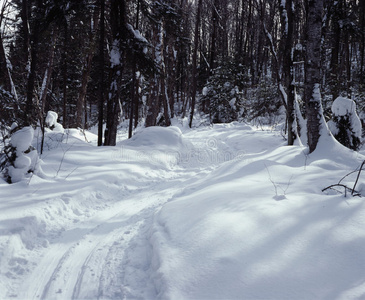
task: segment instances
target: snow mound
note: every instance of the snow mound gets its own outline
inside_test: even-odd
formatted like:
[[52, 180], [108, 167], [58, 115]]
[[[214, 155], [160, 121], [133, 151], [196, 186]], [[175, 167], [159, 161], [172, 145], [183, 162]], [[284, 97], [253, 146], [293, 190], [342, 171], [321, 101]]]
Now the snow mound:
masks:
[[[357, 283], [365, 281], [365, 277], [358, 261], [365, 249], [363, 228], [354, 224], [364, 224], [365, 218], [361, 212], [365, 207], [362, 199], [354, 198], [345, 200], [339, 195], [325, 195], [320, 192], [322, 188], [332, 183], [334, 176], [339, 178], [357, 165], [356, 157], [347, 155], [351, 152], [328, 137], [337, 151], [326, 152], [326, 161], [321, 150], [306, 157], [303, 147], [279, 147], [273, 145], [273, 150], [253, 155], [243, 160], [227, 162], [203, 179], [185, 189], [157, 213], [151, 233], [153, 279], [160, 299], [242, 299], [242, 295], [248, 299], [354, 299], [364, 295]], [[361, 258], [361, 266], [365, 263]]]
[[123, 145], [127, 145], [137, 147], [148, 147], [152, 149], [178, 149], [185, 146], [187, 144], [183, 139], [181, 130], [177, 127], [173, 126], [169, 127], [157, 127], [150, 127], [144, 128], [136, 133], [132, 138], [128, 140], [123, 142]]
[[57, 124], [58, 114], [52, 111], [48, 111], [45, 122], [48, 127], [49, 127], [55, 126], [56, 122]]
[[33, 140], [34, 134], [34, 130], [32, 127], [28, 126], [21, 129], [15, 132], [11, 137], [11, 145], [16, 148], [18, 152], [23, 152], [28, 150]]
[[45, 122], [48, 127], [53, 131], [55, 132], [59, 132], [63, 133], [64, 131], [63, 127], [61, 124], [57, 122], [58, 116], [58, 115], [56, 112], [52, 111], [48, 111], [47, 116]]
[[344, 116], [350, 114], [356, 113], [356, 104], [353, 100], [343, 97], [339, 97], [337, 98], [336, 98], [332, 105], [332, 107], [331, 109], [333, 114], [337, 116]]

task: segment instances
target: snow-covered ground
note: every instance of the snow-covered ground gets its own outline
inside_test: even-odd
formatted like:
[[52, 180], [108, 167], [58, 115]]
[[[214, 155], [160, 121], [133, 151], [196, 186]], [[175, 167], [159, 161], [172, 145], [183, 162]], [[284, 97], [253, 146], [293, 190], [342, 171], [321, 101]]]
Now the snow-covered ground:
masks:
[[[42, 160], [43, 178], [35, 176], [11, 185], [0, 181], [0, 299], [271, 299], [365, 299], [365, 207], [363, 198], [342, 195], [331, 190], [323, 193], [322, 189], [337, 182], [344, 176], [358, 167], [365, 158], [362, 154], [348, 150], [327, 137], [313, 154], [307, 156], [305, 147], [286, 145], [279, 132], [257, 129], [245, 124], [234, 123], [190, 130], [184, 127], [156, 128], [140, 129], [130, 141], [122, 133], [117, 147], [96, 147], [96, 136], [88, 132], [85, 136], [76, 130], [70, 130], [65, 134], [49, 132]], [[358, 173], [353, 173], [341, 182], [352, 187]], [[365, 194], [365, 173], [356, 188]]]

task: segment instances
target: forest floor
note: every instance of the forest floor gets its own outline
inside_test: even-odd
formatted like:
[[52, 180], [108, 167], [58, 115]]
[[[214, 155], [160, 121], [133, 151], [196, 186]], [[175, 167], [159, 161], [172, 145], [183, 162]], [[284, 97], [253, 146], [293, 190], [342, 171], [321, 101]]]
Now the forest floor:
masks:
[[[42, 160], [43, 177], [33, 176], [12, 186], [0, 180], [0, 299], [270, 299], [360, 299], [365, 297], [365, 202], [363, 197], [344, 196], [343, 189], [322, 191], [326, 187], [337, 182], [347, 174], [359, 167], [365, 157], [365, 151], [355, 152], [347, 149], [327, 137], [310, 156], [304, 146], [287, 146], [279, 131], [235, 123], [189, 129], [177, 122], [173, 127], [139, 129], [132, 139], [127, 140], [125, 131], [120, 132], [119, 141], [116, 147], [96, 147], [97, 137], [89, 131], [84, 134], [75, 129], [69, 130], [64, 134], [48, 132]], [[365, 174], [361, 175], [356, 189], [365, 196]], [[357, 173], [343, 178], [343, 184], [353, 187]]]

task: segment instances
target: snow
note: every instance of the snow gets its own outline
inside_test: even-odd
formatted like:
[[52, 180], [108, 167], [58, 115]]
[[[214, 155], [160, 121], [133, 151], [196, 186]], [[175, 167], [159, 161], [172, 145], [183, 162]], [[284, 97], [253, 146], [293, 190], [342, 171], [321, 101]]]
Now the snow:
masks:
[[57, 123], [58, 115], [56, 112], [52, 111], [48, 111], [47, 114], [45, 122], [48, 127], [55, 133], [64, 133], [64, 129], [62, 125], [63, 124]]
[[18, 153], [28, 150], [33, 140], [34, 136], [34, 130], [32, 127], [28, 126], [21, 129], [12, 134], [11, 139], [11, 145], [16, 148]]
[[332, 105], [331, 109], [333, 114], [337, 116], [344, 116], [350, 114], [356, 114], [356, 105], [354, 101], [350, 99], [342, 97], [337, 97], [339, 98], [336, 98]]
[[[31, 178], [31, 173], [34, 173], [41, 177], [45, 176], [41, 168], [39, 159], [37, 151], [32, 147], [32, 143], [34, 138], [34, 130], [30, 125], [14, 132], [11, 136], [10, 145], [15, 148], [15, 153], [16, 157], [13, 165], [8, 167], [8, 173], [10, 177], [12, 182], [15, 183]], [[13, 123], [12, 128], [15, 129], [17, 125]]]
[[115, 39], [113, 42], [110, 52], [110, 57], [111, 67], [113, 67], [117, 66], [121, 64], [120, 57], [121, 59], [121, 55], [120, 50], [118, 44], [119, 44], [119, 40]]
[[[356, 169], [364, 159], [364, 152], [354, 152], [340, 145], [329, 135], [321, 138], [316, 151], [309, 155], [306, 146], [286, 146], [279, 131], [260, 129], [237, 122], [191, 129], [173, 120], [175, 126], [167, 128], [155, 127], [139, 128], [132, 139], [126, 140], [126, 133], [120, 132], [117, 147], [96, 147], [97, 136], [87, 131], [83, 133], [75, 129], [65, 131], [63, 138], [44, 150], [42, 168], [47, 176], [41, 178], [35, 174], [28, 182], [23, 181], [10, 185], [0, 180], [0, 299], [259, 299], [362, 299], [365, 295], [364, 254], [365, 248], [365, 205], [362, 198], [345, 196], [332, 190], [323, 194], [322, 189], [337, 182], [345, 175]], [[343, 179], [344, 184], [352, 186], [357, 173]], [[28, 165], [29, 160], [19, 160], [19, 166]], [[359, 189], [365, 185], [365, 178], [360, 177]], [[23, 142], [16, 138], [15, 143], [22, 146]]]
[[209, 88], [208, 87], [204, 87], [202, 91], [202, 95], [205, 96], [207, 96], [209, 92]]
[[129, 30], [129, 31], [133, 33], [135, 38], [140, 42], [143, 43], [148, 44], [148, 42], [146, 38], [142, 36], [141, 32], [138, 30], [134, 29], [132, 25], [131, 24], [127, 24], [127, 26]]
[[58, 115], [57, 113], [52, 111], [48, 111], [47, 114], [45, 122], [48, 127], [51, 127], [56, 125], [57, 123]]
[[[357, 114], [356, 109], [356, 103], [352, 100], [348, 98], [343, 97], [339, 97], [337, 98], [336, 98], [332, 105], [331, 109], [334, 116], [342, 117], [343, 116], [349, 116], [350, 118], [350, 123], [352, 126], [352, 130], [357, 137], [361, 137], [362, 133], [362, 127], [361, 122]], [[331, 121], [330, 123], [329, 121], [329, 126], [331, 126], [331, 131], [333, 134], [337, 134], [338, 130], [337, 126]]]

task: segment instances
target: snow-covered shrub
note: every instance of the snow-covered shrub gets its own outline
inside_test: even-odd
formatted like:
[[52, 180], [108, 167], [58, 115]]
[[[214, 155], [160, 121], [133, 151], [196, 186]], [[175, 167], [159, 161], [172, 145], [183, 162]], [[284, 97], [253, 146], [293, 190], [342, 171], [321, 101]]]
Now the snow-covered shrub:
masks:
[[50, 129], [55, 132], [64, 132], [64, 130], [63, 126], [59, 123], [57, 122], [58, 116], [58, 115], [56, 112], [52, 111], [48, 111], [45, 121], [46, 126]]
[[335, 99], [332, 105], [332, 119], [328, 122], [328, 126], [330, 130], [334, 136], [340, 143], [349, 148], [354, 150], [358, 150], [361, 145], [361, 137], [362, 129], [361, 122], [356, 112], [356, 104], [353, 100], [343, 97], [339, 97]]
[[207, 83], [204, 87], [202, 93], [201, 102], [206, 104], [207, 107], [213, 123], [228, 123], [239, 119], [243, 114], [243, 102], [244, 100], [242, 90], [242, 86], [245, 82], [244, 77], [245, 77], [243, 67], [232, 62], [228, 61], [223, 63], [213, 71], [213, 73], [209, 78]]
[[9, 183], [15, 183], [20, 181], [26, 178], [38, 168], [38, 160], [39, 162], [38, 154], [34, 147], [31, 145], [34, 135], [34, 130], [31, 126], [25, 127], [18, 129], [18, 125], [14, 124], [11, 129], [9, 140], [6, 144], [3, 151], [1, 164], [5, 179]]
[[50, 150], [58, 147], [63, 140], [65, 136], [65, 131], [62, 125], [63, 124], [57, 123], [58, 115], [56, 112], [52, 111], [48, 111], [45, 121], [45, 125], [43, 146], [44, 148], [39, 152], [43, 153], [43, 149]]

